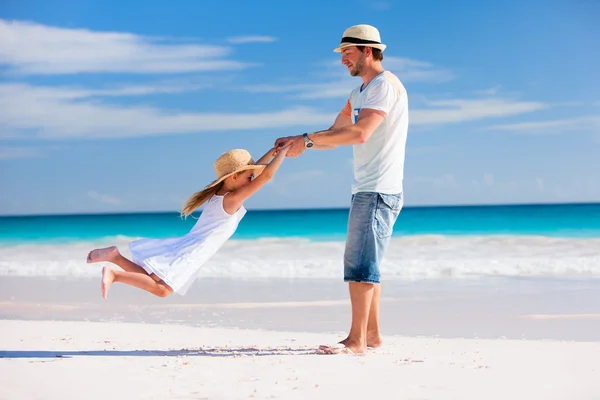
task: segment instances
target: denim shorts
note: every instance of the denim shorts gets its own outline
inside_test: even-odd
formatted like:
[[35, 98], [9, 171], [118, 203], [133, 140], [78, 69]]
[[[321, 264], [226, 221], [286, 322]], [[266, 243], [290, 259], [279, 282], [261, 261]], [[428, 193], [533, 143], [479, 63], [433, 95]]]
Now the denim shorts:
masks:
[[351, 282], [380, 283], [380, 265], [392, 234], [395, 223], [403, 205], [403, 198], [402, 193], [396, 194], [385, 194], [373, 192], [358, 192], [352, 196], [348, 225], [348, 229], [344, 255], [344, 282]]

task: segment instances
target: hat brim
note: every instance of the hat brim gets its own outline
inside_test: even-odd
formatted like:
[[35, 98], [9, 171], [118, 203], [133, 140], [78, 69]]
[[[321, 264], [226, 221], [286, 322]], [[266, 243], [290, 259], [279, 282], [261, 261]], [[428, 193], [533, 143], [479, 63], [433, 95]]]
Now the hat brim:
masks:
[[207, 185], [205, 189], [211, 188], [226, 179], [230, 176], [235, 174], [241, 172], [248, 170], [255, 170], [255, 177], [259, 176], [264, 170], [268, 166], [265, 164], [250, 164], [239, 168], [223, 176]]
[[335, 52], [341, 52], [343, 48], [360, 46], [371, 47], [379, 49], [383, 52], [387, 46], [384, 44], [361, 44], [345, 42], [342, 42], [338, 47], [333, 50]]

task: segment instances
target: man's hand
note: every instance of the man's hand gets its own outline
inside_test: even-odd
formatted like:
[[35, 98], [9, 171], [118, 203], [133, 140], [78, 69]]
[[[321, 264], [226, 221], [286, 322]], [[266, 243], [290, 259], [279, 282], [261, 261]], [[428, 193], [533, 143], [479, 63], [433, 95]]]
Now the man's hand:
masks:
[[288, 143], [292, 138], [293, 140], [294, 136], [290, 136], [286, 137], [281, 137], [275, 140], [274, 147], [276, 149], [282, 147], [284, 147], [290, 143]]
[[294, 158], [302, 154], [306, 149], [304, 142], [304, 139], [302, 135], [297, 135], [299, 136], [294, 136], [282, 138], [278, 138], [275, 143], [275, 147], [278, 148], [289, 146], [291, 146], [287, 152], [286, 157], [290, 157]]
[[286, 155], [288, 157], [295, 158], [302, 154], [306, 149], [303, 136], [299, 135], [299, 136], [292, 137], [290, 141], [288, 142], [290, 146], [290, 147]]

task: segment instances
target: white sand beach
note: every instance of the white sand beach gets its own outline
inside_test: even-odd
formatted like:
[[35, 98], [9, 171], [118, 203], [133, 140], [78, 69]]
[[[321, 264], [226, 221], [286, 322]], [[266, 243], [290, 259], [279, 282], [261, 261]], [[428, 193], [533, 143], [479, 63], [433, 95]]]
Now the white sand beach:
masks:
[[345, 336], [351, 317], [346, 285], [336, 280], [280, 280], [200, 279], [186, 297], [176, 296], [161, 299], [123, 285], [115, 285], [106, 301], [100, 298], [99, 279], [55, 279], [5, 276], [0, 279], [0, 399], [250, 399], [425, 399], [600, 400], [600, 281], [589, 279], [570, 280], [497, 278], [493, 280], [420, 282], [386, 281], [382, 298], [382, 326], [385, 345], [362, 356], [316, 354], [319, 344], [334, 344]]
[[5, 399], [272, 399], [357, 399], [361, 398], [380, 399], [564, 399], [591, 400], [600, 398], [600, 342], [541, 341], [489, 339], [452, 339], [387, 337], [385, 345], [363, 356], [315, 354], [315, 348], [322, 343], [332, 343], [339, 339], [338, 335], [327, 334], [210, 328], [157, 324], [2, 320], [0, 324], [2, 335], [0, 370], [3, 380], [0, 398]]

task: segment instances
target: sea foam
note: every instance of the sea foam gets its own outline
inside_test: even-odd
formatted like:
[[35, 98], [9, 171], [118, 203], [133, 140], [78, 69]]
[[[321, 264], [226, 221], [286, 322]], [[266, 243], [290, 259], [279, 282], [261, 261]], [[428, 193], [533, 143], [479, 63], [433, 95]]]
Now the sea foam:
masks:
[[[527, 236], [450, 236], [422, 235], [391, 239], [390, 246], [381, 268], [383, 279], [417, 280], [441, 278], [469, 279], [486, 276], [600, 277], [600, 239], [573, 239]], [[264, 278], [341, 278], [343, 271], [344, 241], [317, 242], [301, 239], [258, 239], [254, 240], [231, 240], [207, 263], [201, 269], [199, 277]], [[86, 264], [87, 253], [93, 248], [115, 244], [125, 256], [129, 256], [127, 245], [130, 238], [120, 236], [99, 241], [58, 244], [31, 244], [7, 245], [0, 247], [0, 276], [39, 276], [63, 278], [95, 277], [99, 275], [102, 263]]]

